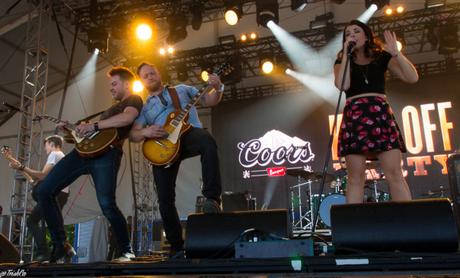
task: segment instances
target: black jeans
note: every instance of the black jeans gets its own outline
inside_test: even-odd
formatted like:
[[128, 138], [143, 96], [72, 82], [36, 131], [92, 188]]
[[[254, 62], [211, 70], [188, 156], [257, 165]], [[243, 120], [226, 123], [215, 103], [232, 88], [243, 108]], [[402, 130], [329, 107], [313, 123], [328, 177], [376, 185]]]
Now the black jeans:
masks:
[[[48, 246], [46, 240], [46, 228], [44, 224], [44, 214], [42, 207], [37, 203], [35, 207], [32, 210], [27, 220], [27, 227], [31, 234], [34, 239], [36, 250], [36, 256], [47, 256], [49, 252]], [[61, 191], [57, 196], [56, 201], [58, 205], [61, 211], [68, 199], [68, 193]], [[40, 222], [43, 222], [43, 226], [40, 226]], [[37, 184], [36, 187], [40, 186], [40, 184]]]
[[171, 249], [176, 251], [183, 248], [182, 230], [177, 210], [175, 204], [175, 194], [176, 180], [180, 164], [183, 159], [198, 155], [201, 155], [202, 173], [203, 183], [202, 194], [207, 198], [215, 200], [220, 203], [221, 192], [222, 190], [216, 141], [205, 129], [192, 127], [181, 137], [181, 148], [178, 160], [169, 167], [157, 166], [153, 166], [153, 172], [159, 204], [160, 213], [163, 221], [163, 224], [167, 239], [171, 245]]
[[82, 158], [75, 149], [59, 161], [43, 181], [37, 191], [38, 202], [43, 208], [47, 225], [51, 235], [54, 245], [62, 245], [66, 238], [63, 223], [62, 215], [56, 203], [55, 196], [64, 188], [76, 180], [80, 175], [90, 174], [94, 182], [97, 200], [105, 217], [107, 218], [111, 225], [118, 244], [122, 252], [126, 252], [131, 251], [131, 249], [126, 220], [116, 203], [115, 195], [117, 182], [117, 176], [122, 156], [122, 152], [116, 148], [113, 148], [101, 155], [94, 158]]

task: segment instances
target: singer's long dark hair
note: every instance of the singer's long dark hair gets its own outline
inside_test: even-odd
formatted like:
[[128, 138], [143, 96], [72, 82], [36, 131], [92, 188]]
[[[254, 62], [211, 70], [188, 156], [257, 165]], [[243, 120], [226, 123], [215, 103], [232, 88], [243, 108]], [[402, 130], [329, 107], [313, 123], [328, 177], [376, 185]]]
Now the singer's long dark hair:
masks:
[[338, 54], [338, 59], [341, 59], [344, 52], [343, 45], [346, 39], [345, 36], [346, 28], [348, 28], [348, 26], [355, 25], [360, 27], [364, 32], [367, 39], [364, 46], [364, 52], [366, 57], [370, 58], [374, 58], [381, 54], [382, 50], [383, 50], [382, 45], [382, 43], [376, 38], [374, 36], [372, 31], [368, 25], [358, 20], [353, 20], [344, 28], [342, 36], [342, 48], [340, 52]]

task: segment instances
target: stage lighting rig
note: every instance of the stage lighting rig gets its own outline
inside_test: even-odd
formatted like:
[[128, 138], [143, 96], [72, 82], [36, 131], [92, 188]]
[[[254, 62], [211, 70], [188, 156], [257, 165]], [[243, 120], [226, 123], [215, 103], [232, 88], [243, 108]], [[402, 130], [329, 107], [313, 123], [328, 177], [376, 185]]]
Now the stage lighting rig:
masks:
[[368, 8], [373, 4], [375, 4], [377, 7], [377, 11], [385, 6], [390, 4], [390, 0], [365, 0], [365, 7]]
[[279, 8], [278, 1], [276, 0], [256, 0], [256, 12], [257, 24], [262, 26], [267, 27], [267, 23], [270, 21], [277, 23], [279, 22]]

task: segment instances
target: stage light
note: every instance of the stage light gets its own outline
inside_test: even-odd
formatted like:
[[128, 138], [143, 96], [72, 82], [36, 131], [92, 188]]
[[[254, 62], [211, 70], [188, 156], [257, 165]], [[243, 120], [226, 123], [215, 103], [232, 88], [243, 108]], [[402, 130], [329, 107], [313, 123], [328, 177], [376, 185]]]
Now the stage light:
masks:
[[140, 80], [135, 80], [133, 83], [133, 84], [132, 88], [133, 92], [138, 93], [142, 92], [144, 89], [144, 87]]
[[286, 54], [281, 54], [276, 56], [276, 66], [277, 72], [283, 73], [281, 72], [286, 72], [288, 69], [293, 68], [293, 64], [292, 63]]
[[387, 16], [391, 16], [393, 13], [393, 9], [391, 7], [387, 7], [389, 8], [385, 9], [385, 13]]
[[89, 29], [87, 33], [88, 37], [87, 46], [88, 53], [93, 53], [97, 48], [99, 51], [99, 53], [107, 53], [108, 51], [109, 38], [109, 34], [104, 28], [100, 27], [94, 27], [90, 29]]
[[390, 0], [365, 0], [365, 7], [368, 8], [373, 4], [377, 6], [377, 10], [381, 9], [385, 6], [390, 4]]
[[204, 70], [200, 73], [202, 74], [200, 75], [202, 80], [206, 82], [209, 80], [209, 75], [208, 71]]
[[163, 47], [159, 49], [159, 54], [162, 56], [166, 55], [166, 51]]
[[276, 0], [256, 0], [256, 14], [257, 24], [262, 26], [267, 27], [268, 22], [272, 21], [276, 23], [280, 22], [279, 21], [279, 8], [278, 1]]
[[253, 40], [257, 39], [257, 34], [255, 32], [251, 32], [250, 35], [251, 40]]
[[401, 41], [397, 40], [396, 43], [397, 43], [397, 47], [398, 51], [401, 51], [403, 47], [403, 45]]
[[224, 12], [224, 17], [227, 24], [232, 25], [236, 25], [241, 17], [242, 17], [242, 2], [239, 0], [224, 0], [225, 11]]
[[446, 0], [426, 0], [425, 3], [425, 8], [436, 8], [434, 7], [444, 6], [446, 2]]
[[439, 44], [438, 53], [444, 55], [449, 55], [457, 52], [460, 47], [460, 44], [458, 36], [458, 25], [451, 21], [447, 21], [446, 24], [443, 25], [439, 27]]
[[175, 48], [172, 46], [168, 46], [167, 50], [168, 54], [173, 54], [175, 52]]
[[307, 4], [307, 0], [291, 0], [291, 9], [294, 11], [300, 12], [301, 11], [305, 8]]
[[266, 60], [262, 62], [262, 72], [266, 74], [268, 74], [272, 73], [274, 69], [274, 65], [272, 61], [268, 60]]
[[396, 11], [399, 15], [400, 14], [404, 12], [405, 8], [401, 5], [399, 5], [398, 7], [397, 5]]
[[190, 6], [190, 11], [192, 16], [191, 21], [191, 25], [193, 30], [199, 30], [201, 27], [203, 20], [203, 15], [204, 9], [203, 4], [199, 1], [193, 1], [191, 5]]
[[188, 80], [188, 71], [187, 66], [183, 63], [181, 63], [176, 65], [177, 79], [182, 82], [184, 82]]
[[235, 44], [236, 42], [237, 41], [235, 36], [233, 35], [227, 35], [219, 37], [218, 36], [218, 40], [220, 45], [229, 44]]
[[259, 64], [261, 71], [265, 74], [271, 74], [273, 71], [275, 67], [274, 64], [274, 57], [272, 53], [268, 52], [264, 52], [260, 54], [259, 55]]
[[398, 51], [401, 51], [407, 44], [405, 39], [405, 35], [403, 31], [396, 31], [395, 33], [397, 40], [397, 45]]
[[247, 40], [247, 35], [246, 34], [242, 34], [240, 37], [240, 39], [243, 43], [244, 42]]
[[186, 27], [187, 25], [187, 20], [186, 16], [182, 13], [178, 13], [168, 17], [167, 20], [169, 27], [169, 34], [167, 38], [166, 37], [166, 42], [171, 45], [172, 45], [181, 41], [185, 39], [187, 35]]
[[94, 54], [97, 55], [100, 53], [100, 50], [97, 48], [94, 49]]
[[148, 24], [142, 23], [136, 27], [136, 34], [138, 39], [145, 41], [151, 39], [152, 35], [152, 29]]
[[328, 13], [318, 16], [315, 17], [315, 20], [311, 21], [310, 24], [310, 29], [317, 29], [324, 28], [329, 25], [328, 24], [332, 23], [333, 17], [334, 19], [334, 15], [332, 12], [328, 12]]

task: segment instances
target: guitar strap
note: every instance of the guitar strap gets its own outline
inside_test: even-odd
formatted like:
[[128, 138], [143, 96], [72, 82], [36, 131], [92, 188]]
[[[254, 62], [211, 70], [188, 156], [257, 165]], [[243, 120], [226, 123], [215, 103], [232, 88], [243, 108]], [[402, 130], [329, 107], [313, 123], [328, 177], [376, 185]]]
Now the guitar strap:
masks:
[[[171, 97], [173, 104], [173, 105], [176, 110], [177, 111], [181, 111], [182, 109], [180, 105], [179, 96], [178, 98], [177, 90], [174, 88], [176, 87], [167, 87], [167, 89]], [[184, 122], [187, 122], [189, 115], [187, 114], [184, 120]]]
[[167, 89], [171, 97], [173, 104], [174, 108], [179, 111], [181, 108], [179, 98], [176, 90], [175, 87], [167, 87]]

